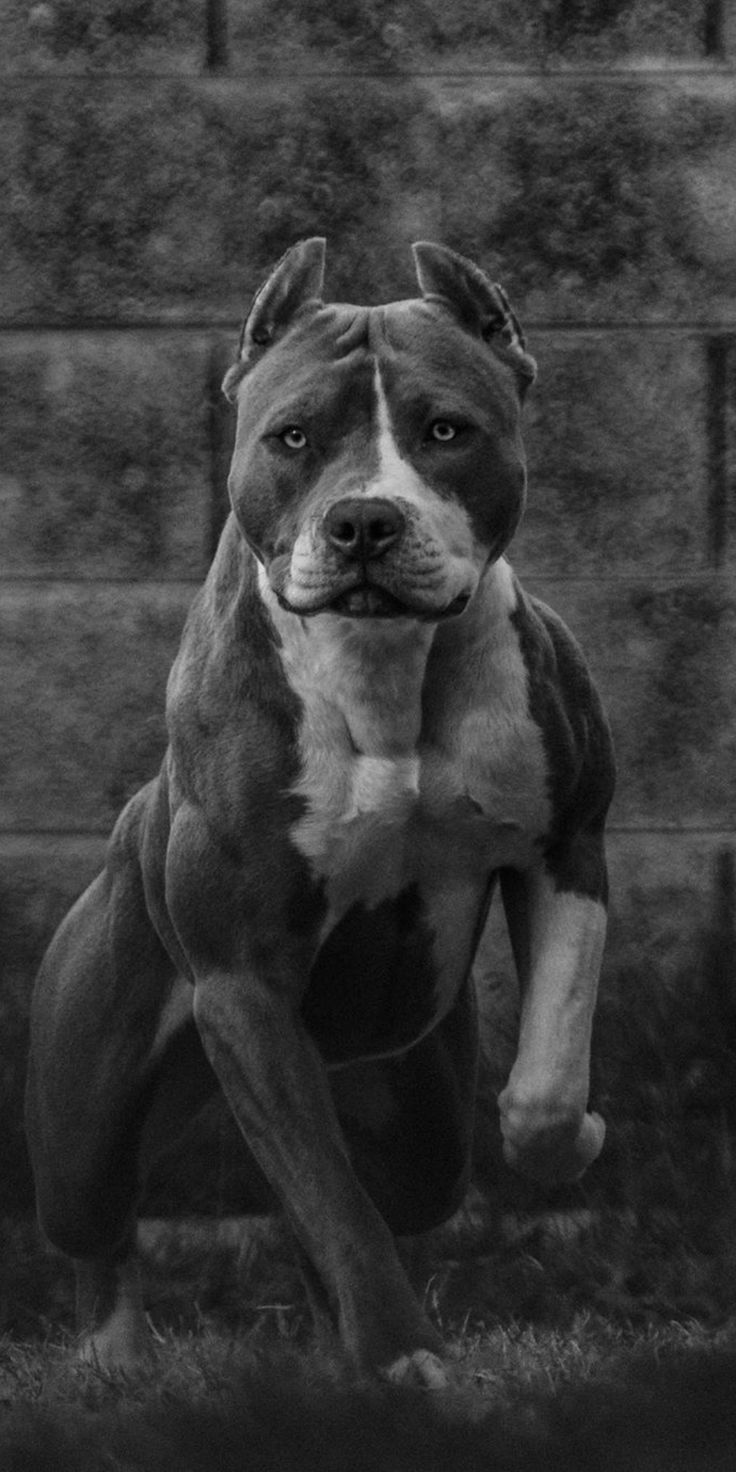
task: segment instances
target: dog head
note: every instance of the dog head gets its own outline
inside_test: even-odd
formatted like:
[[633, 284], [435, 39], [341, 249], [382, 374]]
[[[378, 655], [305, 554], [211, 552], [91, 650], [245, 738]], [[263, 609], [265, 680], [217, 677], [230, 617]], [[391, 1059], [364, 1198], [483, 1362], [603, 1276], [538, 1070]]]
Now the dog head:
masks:
[[463, 613], [486, 566], [500, 555], [512, 537], [524, 508], [526, 476], [520, 425], [522, 397], [536, 372], [505, 294], [473, 264], [443, 247], [423, 242], [413, 247], [421, 298], [372, 307], [322, 303], [325, 242], [316, 237], [289, 250], [256, 296], [243, 328], [237, 360], [224, 379], [223, 390], [238, 407], [238, 423], [228, 490], [237, 521], [282, 607], [303, 616], [330, 611], [345, 616], [436, 620]]

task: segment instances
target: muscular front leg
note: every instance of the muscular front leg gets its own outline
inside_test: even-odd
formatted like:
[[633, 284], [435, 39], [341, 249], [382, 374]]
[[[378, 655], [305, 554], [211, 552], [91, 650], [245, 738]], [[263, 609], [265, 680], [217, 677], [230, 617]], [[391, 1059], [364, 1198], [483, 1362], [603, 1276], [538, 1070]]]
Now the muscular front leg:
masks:
[[503, 898], [521, 986], [521, 1018], [517, 1056], [499, 1103], [505, 1159], [521, 1173], [545, 1185], [577, 1179], [600, 1153], [606, 1129], [600, 1115], [587, 1112], [592, 1024], [606, 927], [606, 911], [602, 900], [558, 889], [543, 866], [528, 873], [507, 873], [502, 878]]
[[325, 1067], [288, 999], [258, 976], [213, 971], [196, 979], [194, 1013], [203, 1043], [247, 1143], [276, 1192], [327, 1293], [345, 1347], [360, 1368], [378, 1370], [393, 1378], [414, 1378], [433, 1385], [442, 1375], [436, 1356], [442, 1342], [422, 1312], [399, 1262], [391, 1233], [359, 1183], [351, 1167], [330, 1094]]
[[[291, 844], [266, 846], [246, 866], [234, 846], [221, 844], [195, 804], [184, 800], [173, 823], [167, 859], [167, 902], [194, 980], [193, 1016], [207, 1055], [246, 1142], [282, 1206], [321, 1283], [347, 1352], [361, 1368], [381, 1371], [390, 1377], [436, 1384], [442, 1342], [420, 1308], [399, 1261], [391, 1232], [356, 1177], [338, 1121], [324, 1063], [303, 1024], [300, 1006], [313, 956], [319, 911], [304, 862]], [[308, 925], [313, 905], [315, 926]]]

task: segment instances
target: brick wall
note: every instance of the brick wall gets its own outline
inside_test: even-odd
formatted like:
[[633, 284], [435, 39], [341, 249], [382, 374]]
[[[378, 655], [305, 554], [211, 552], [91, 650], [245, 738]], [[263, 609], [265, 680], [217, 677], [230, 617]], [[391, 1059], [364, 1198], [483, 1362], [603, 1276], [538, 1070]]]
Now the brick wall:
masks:
[[[327, 233], [332, 296], [375, 299], [413, 291], [408, 242], [429, 236], [472, 255], [508, 288], [540, 365], [527, 416], [531, 501], [513, 558], [526, 583], [559, 609], [583, 643], [611, 713], [622, 775], [611, 821], [612, 917], [607, 986], [636, 964], [672, 986], [698, 966], [714, 927], [728, 948], [736, 823], [735, 505], [736, 413], [736, 28], [726, 0], [630, 0], [469, 3], [298, 0], [91, 0], [33, 4], [4, 0], [0, 9], [0, 161], [8, 201], [0, 222], [0, 654], [2, 667], [0, 839], [1, 1075], [8, 1126], [7, 1200], [28, 1196], [19, 1120], [27, 999], [34, 967], [56, 921], [99, 866], [110, 827], [125, 798], [155, 769], [163, 746], [163, 685], [189, 601], [206, 568], [223, 514], [231, 421], [218, 387], [244, 307], [271, 263], [298, 235]], [[496, 950], [486, 961], [489, 1017], [498, 1006]]]

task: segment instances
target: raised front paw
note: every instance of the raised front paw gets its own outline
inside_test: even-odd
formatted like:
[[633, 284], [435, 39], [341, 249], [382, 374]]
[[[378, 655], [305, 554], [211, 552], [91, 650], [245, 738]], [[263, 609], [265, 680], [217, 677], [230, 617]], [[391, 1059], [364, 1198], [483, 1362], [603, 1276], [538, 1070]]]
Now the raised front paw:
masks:
[[499, 1106], [504, 1155], [507, 1164], [520, 1174], [542, 1185], [548, 1186], [577, 1181], [601, 1152], [605, 1136], [605, 1124], [600, 1114], [584, 1111], [556, 1100], [526, 1098], [519, 1100], [508, 1086], [499, 1097]]

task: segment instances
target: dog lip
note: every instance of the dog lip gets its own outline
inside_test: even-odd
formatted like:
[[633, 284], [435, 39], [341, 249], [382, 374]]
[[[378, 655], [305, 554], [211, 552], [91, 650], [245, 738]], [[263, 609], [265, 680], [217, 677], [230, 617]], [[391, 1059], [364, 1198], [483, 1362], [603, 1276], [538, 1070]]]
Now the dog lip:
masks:
[[398, 598], [375, 584], [365, 582], [351, 585], [310, 605], [292, 604], [284, 595], [277, 595], [281, 604], [287, 611], [295, 613], [302, 617], [309, 617], [324, 613], [333, 613], [347, 617], [378, 617], [382, 618], [401, 617], [419, 617], [420, 613]]
[[371, 583], [363, 583], [341, 593], [329, 603], [329, 607], [337, 613], [353, 617], [376, 617], [385, 618], [407, 616], [411, 611], [408, 605], [386, 590]]
[[409, 618], [421, 621], [434, 622], [458, 616], [463, 613], [472, 595], [468, 590], [460, 593], [442, 608], [434, 609], [416, 605], [372, 582], [362, 582], [342, 589], [336, 594], [310, 606], [299, 606], [291, 603], [281, 594], [276, 594], [283, 609], [303, 617], [309, 617], [325, 613], [333, 613], [339, 616], [355, 618]]

